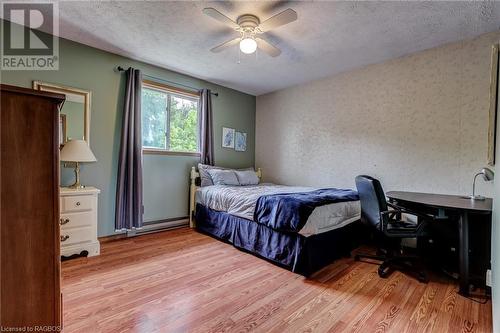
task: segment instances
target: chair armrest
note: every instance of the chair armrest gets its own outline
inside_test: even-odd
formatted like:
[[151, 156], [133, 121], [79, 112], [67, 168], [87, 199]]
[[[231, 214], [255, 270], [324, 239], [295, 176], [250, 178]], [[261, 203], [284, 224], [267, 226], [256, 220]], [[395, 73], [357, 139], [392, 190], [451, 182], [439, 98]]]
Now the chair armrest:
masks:
[[[381, 211], [380, 213], [380, 217], [381, 221], [380, 226], [381, 231], [383, 232], [386, 230], [387, 226], [387, 225], [391, 220], [395, 220], [395, 218], [396, 218], [400, 219], [401, 211], [397, 210], [389, 210], [385, 211]], [[388, 216], [387, 217], [387, 218], [384, 217]]]
[[424, 220], [435, 220], [435, 218], [433, 215], [429, 214], [422, 213], [411, 210], [405, 207], [399, 206], [388, 202], [387, 205], [395, 210], [400, 211], [398, 212], [416, 216], [419, 217]]
[[392, 214], [395, 215], [401, 214], [402, 212], [398, 210], [388, 210], [386, 211], [382, 211], [380, 212], [380, 216], [382, 217], [387, 215], [389, 218], [393, 218], [394, 217], [390, 215]]
[[[417, 216], [422, 219], [421, 221], [416, 223], [416, 234], [419, 235], [423, 232], [426, 225], [427, 225], [427, 221], [435, 219], [433, 215], [418, 213], [396, 205], [387, 203], [389, 204], [387, 205], [394, 209], [380, 212], [381, 222], [381, 231], [385, 233], [387, 226], [391, 221], [395, 221], [394, 217], [397, 215], [399, 220], [401, 219], [401, 214], [404, 213]], [[384, 218], [385, 215], [389, 218]]]

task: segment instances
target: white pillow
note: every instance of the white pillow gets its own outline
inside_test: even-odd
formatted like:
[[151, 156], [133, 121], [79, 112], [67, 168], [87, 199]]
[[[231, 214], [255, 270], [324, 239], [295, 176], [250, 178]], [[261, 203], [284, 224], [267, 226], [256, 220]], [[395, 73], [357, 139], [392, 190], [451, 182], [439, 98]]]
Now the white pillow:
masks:
[[214, 185], [213, 181], [208, 171], [214, 169], [219, 170], [223, 170], [227, 168], [225, 168], [207, 165], [199, 163], [198, 165], [198, 169], [201, 181], [200, 187]]
[[258, 185], [259, 183], [259, 179], [255, 171], [251, 170], [247, 170], [243, 171], [239, 170], [236, 170], [235, 173], [238, 180], [239, 184], [243, 186], [248, 185]]
[[253, 167], [245, 168], [236, 170], [223, 167], [207, 165], [199, 163], [198, 165], [198, 169], [200, 177], [201, 182], [200, 186], [202, 187], [207, 186], [214, 185], [214, 183], [208, 171], [209, 170], [213, 169], [222, 170], [245, 171], [251, 170], [252, 171], [254, 170]]
[[239, 185], [239, 183], [234, 170], [233, 170], [208, 169], [207, 171], [210, 175], [215, 186], [216, 185]]

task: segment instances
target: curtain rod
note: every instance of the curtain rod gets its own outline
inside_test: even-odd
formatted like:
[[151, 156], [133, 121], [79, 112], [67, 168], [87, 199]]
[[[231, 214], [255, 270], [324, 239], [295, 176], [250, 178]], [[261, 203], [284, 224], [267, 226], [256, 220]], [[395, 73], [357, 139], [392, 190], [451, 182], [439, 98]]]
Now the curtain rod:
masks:
[[[193, 90], [197, 91], [201, 90], [200, 89], [190, 86], [175, 82], [160, 78], [156, 77], [146, 74], [143, 73], [143, 76], [150, 78], [156, 81], [160, 81], [171, 84], [179, 86]], [[126, 71], [127, 70], [120, 66], [117, 66], [116, 69], [117, 71], [122, 72]], [[211, 92], [211, 94], [217, 97], [219, 96], [218, 92]]]

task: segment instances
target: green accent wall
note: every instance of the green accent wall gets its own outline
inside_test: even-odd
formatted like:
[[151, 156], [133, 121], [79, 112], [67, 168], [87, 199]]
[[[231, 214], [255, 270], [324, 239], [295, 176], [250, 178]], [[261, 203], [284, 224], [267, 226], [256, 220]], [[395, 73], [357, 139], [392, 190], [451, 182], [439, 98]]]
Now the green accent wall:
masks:
[[[117, 65], [127, 68], [131, 66], [156, 77], [199, 88], [208, 88], [219, 93], [218, 97], [213, 97], [215, 147], [215, 160], [217, 165], [232, 167], [243, 167], [254, 166], [255, 116], [255, 97], [247, 94], [198, 79], [127, 58], [60, 38], [59, 71], [1, 71], [0, 78], [2, 83], [26, 87], [31, 87], [34, 80], [66, 85], [91, 91], [91, 113], [90, 146], [98, 161], [94, 163], [84, 164], [81, 169], [81, 176], [83, 184], [95, 186], [100, 189], [98, 233], [102, 236], [114, 234], [114, 218], [117, 165], [117, 157], [119, 151], [125, 74], [113, 71]], [[144, 191], [145, 221], [149, 221], [188, 216], [189, 184], [189, 171], [198, 161], [198, 157], [162, 155], [144, 155]], [[248, 133], [246, 152], [239, 152], [221, 147], [222, 126]], [[68, 186], [73, 180], [72, 170], [61, 168], [61, 183]]]

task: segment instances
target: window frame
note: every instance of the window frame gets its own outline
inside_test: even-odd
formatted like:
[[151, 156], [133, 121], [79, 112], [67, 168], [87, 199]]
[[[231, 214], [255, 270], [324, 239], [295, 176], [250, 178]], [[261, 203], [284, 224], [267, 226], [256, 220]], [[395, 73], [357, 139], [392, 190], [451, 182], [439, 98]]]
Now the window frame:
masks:
[[[197, 141], [197, 147], [198, 151], [194, 152], [184, 151], [175, 151], [151, 147], [144, 147], [142, 144], [142, 136], [141, 139], [141, 145], [143, 154], [168, 155], [181, 156], [194, 156], [198, 157], [201, 156], [200, 147], [201, 124], [200, 123], [200, 94], [192, 91], [186, 90], [150, 80], [142, 80], [141, 94], [143, 88], [155, 90], [179, 97], [197, 101], [197, 116], [198, 120]], [[169, 132], [170, 124], [170, 97], [166, 99], [168, 104], [166, 113], [167, 129]], [[167, 143], [170, 138], [166, 138]]]

